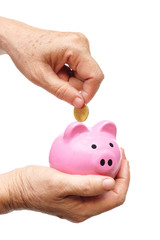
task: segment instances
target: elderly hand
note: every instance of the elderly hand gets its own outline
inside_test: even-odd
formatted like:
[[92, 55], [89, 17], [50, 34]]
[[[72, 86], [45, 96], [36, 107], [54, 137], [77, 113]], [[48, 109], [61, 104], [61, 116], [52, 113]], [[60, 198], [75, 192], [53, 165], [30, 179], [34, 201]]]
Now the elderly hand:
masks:
[[68, 102], [76, 107], [81, 108], [84, 104], [89, 102], [97, 91], [104, 76], [100, 68], [96, 62], [91, 56], [89, 48], [89, 43], [86, 37], [82, 33], [61, 32], [46, 30], [35, 28], [20, 22], [4, 18], [0, 18], [0, 51], [9, 54], [18, 69], [30, 80], [37, 85], [42, 87], [53, 94], [57, 97]]
[[69, 175], [47, 167], [31, 166], [15, 170], [7, 174], [1, 175], [0, 212], [5, 213], [12, 210], [21, 209], [28, 209], [50, 214], [76, 222], [81, 222], [93, 216], [109, 210], [118, 206], [124, 202], [128, 188], [130, 176], [129, 169], [129, 165], [122, 149], [122, 164], [116, 180], [106, 176], [92, 175], [87, 175], [83, 176], [79, 175]]

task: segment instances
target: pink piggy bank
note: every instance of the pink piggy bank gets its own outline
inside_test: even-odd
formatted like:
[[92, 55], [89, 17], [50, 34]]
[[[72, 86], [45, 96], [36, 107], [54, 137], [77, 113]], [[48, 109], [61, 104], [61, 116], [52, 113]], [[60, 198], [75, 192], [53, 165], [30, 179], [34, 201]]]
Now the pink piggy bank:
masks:
[[95, 174], [106, 175], [115, 178], [119, 170], [121, 161], [121, 152], [116, 142], [116, 127], [114, 123], [110, 121], [105, 120], [98, 123], [93, 127], [88, 129], [83, 123], [77, 122], [72, 123], [68, 126], [63, 134], [56, 138], [52, 145], [49, 157], [50, 167], [69, 174], [82, 174], [80, 175], [89, 174]]

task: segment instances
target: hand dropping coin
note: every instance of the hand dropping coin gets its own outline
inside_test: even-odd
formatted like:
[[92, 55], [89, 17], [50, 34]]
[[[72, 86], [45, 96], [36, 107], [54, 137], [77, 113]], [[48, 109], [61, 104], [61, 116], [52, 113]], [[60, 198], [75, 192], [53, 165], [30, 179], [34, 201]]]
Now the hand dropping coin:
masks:
[[87, 118], [89, 114], [89, 110], [87, 106], [88, 105], [85, 105], [81, 108], [74, 108], [74, 115], [76, 120], [80, 122], [84, 122]]

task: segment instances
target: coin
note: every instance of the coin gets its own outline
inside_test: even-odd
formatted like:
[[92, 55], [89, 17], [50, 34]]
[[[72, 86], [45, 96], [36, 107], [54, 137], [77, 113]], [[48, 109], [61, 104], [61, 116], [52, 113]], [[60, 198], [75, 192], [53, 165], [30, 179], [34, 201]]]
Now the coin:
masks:
[[85, 105], [81, 108], [74, 108], [74, 115], [76, 120], [80, 122], [84, 122], [87, 118], [89, 114], [89, 110], [87, 106], [88, 105]]

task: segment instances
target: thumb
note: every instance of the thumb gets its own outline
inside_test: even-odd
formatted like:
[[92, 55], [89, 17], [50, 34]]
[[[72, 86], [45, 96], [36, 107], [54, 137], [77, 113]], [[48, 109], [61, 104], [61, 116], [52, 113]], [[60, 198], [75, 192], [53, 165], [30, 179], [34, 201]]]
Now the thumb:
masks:
[[67, 173], [64, 179], [65, 183], [67, 184], [65, 188], [65, 195], [74, 195], [87, 197], [88, 196], [96, 196], [101, 194], [105, 192], [113, 189], [115, 185], [115, 182], [113, 178], [96, 175], [69, 175]]
[[41, 82], [40, 86], [48, 91], [54, 95], [58, 98], [67, 102], [78, 108], [79, 108], [83, 107], [84, 103], [84, 100], [82, 96], [77, 89], [73, 87], [66, 81], [65, 81], [58, 77], [58, 76], [49, 65], [46, 64], [42, 66], [42, 71]]

